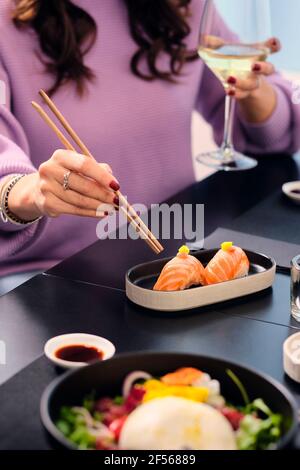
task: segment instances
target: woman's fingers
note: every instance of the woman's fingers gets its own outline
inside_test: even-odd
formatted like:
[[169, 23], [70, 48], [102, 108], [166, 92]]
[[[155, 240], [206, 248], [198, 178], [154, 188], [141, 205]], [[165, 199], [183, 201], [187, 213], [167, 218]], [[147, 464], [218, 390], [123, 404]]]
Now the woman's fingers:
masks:
[[[98, 201], [98, 206], [100, 202], [101, 203], [111, 204], [112, 205], [116, 203], [116, 197], [114, 192], [105, 189], [105, 187], [101, 186], [93, 180], [86, 178], [78, 174], [71, 172], [69, 179], [69, 188], [79, 194]], [[62, 186], [63, 176], [61, 175], [58, 181]]]
[[270, 51], [272, 53], [276, 53], [280, 51], [281, 49], [281, 43], [279, 39], [274, 37], [266, 41], [264, 44]]
[[252, 93], [260, 87], [260, 77], [253, 74], [249, 78], [245, 79], [236, 79], [233, 77], [229, 77], [228, 83], [230, 87], [227, 91], [228, 95], [237, 99], [237, 100], [241, 100], [246, 98]]
[[[234, 77], [229, 77], [227, 82], [230, 86], [227, 90], [227, 94], [231, 96], [235, 96], [237, 99], [241, 99], [245, 98], [254, 91], [258, 89], [260, 85], [260, 76], [269, 76], [274, 74], [275, 70], [274, 66], [270, 62], [260, 61], [256, 61], [252, 66], [252, 72], [247, 79], [241, 79]], [[259, 45], [257, 43], [257, 47], [267, 47], [271, 53], [275, 53], [281, 50], [281, 42], [276, 38], [271, 38], [264, 43]]]
[[106, 163], [99, 163], [100, 166], [108, 172], [108, 173], [113, 174], [112, 168]]
[[254, 74], [245, 79], [237, 79], [233, 77], [229, 77], [228, 84], [235, 88], [237, 90], [251, 92], [258, 88], [259, 86], [259, 78], [255, 75]]
[[84, 209], [65, 202], [60, 199], [52, 193], [46, 195], [42, 195], [41, 200], [39, 204], [42, 208], [44, 214], [50, 217], [56, 217], [62, 214], [74, 215], [84, 217], [98, 218], [106, 216], [107, 214], [99, 212], [100, 211], [89, 209]]
[[227, 94], [232, 97], [233, 97], [237, 100], [242, 100], [248, 97], [249, 95], [249, 91], [243, 91], [239, 89], [234, 88], [230, 88], [227, 90]]
[[62, 185], [58, 181], [52, 180], [51, 185], [48, 183], [44, 183], [40, 189], [43, 194], [47, 196], [50, 192], [54, 194], [57, 198], [66, 203], [79, 208], [84, 209], [90, 210], [95, 212], [99, 210], [102, 212], [107, 212], [107, 214], [113, 211], [113, 205], [108, 203], [106, 205], [105, 210], [102, 210], [101, 207], [105, 201], [101, 200], [101, 201], [85, 195], [71, 189], [64, 190]]
[[[104, 163], [98, 163], [92, 158], [71, 151], [61, 150], [57, 150], [50, 159], [41, 165], [38, 172], [39, 180], [37, 196], [37, 204], [42, 214], [52, 217], [56, 217], [62, 214], [67, 214], [91, 217], [103, 217], [111, 213], [118, 204], [118, 199], [115, 193], [119, 188], [119, 184], [112, 174], [112, 170], [110, 166]], [[66, 188], [64, 183], [68, 183]]]
[[246, 97], [253, 92], [259, 88], [261, 84], [261, 80], [263, 76], [271, 76], [276, 71], [272, 63], [266, 62], [255, 62], [252, 67], [252, 73], [250, 73], [248, 78], [242, 79], [237, 78], [233, 76], [229, 78], [227, 82], [230, 86], [227, 92], [230, 96], [234, 96], [238, 99], [242, 99]]
[[275, 73], [275, 68], [273, 64], [269, 62], [257, 62], [253, 64], [252, 68], [252, 72], [257, 75], [262, 75], [269, 76]]
[[250, 73], [248, 77], [244, 79], [240, 79], [233, 76], [229, 77], [227, 81], [228, 85], [234, 87], [243, 91], [252, 91], [256, 89], [259, 85], [259, 76], [269, 76], [275, 73], [275, 69], [272, 63], [266, 62], [255, 62], [252, 67], [252, 73]]
[[[116, 197], [114, 192], [110, 190], [106, 189], [93, 180], [85, 177], [81, 175], [74, 172], [71, 172], [69, 176], [69, 188], [74, 191], [82, 195], [86, 196], [90, 198], [98, 201], [98, 205], [101, 203], [111, 204], [115, 204]], [[63, 191], [63, 182], [64, 174], [69, 170], [65, 169], [65, 171], [60, 167], [55, 165], [52, 170], [52, 176], [60, 186]]]
[[217, 49], [221, 47], [225, 44], [225, 40], [217, 36], [209, 35], [204, 35], [203, 38], [203, 42], [205, 45], [205, 47], [212, 49]]
[[54, 162], [70, 171], [76, 172], [93, 179], [108, 189], [111, 189], [115, 191], [119, 190], [120, 186], [115, 177], [105, 168], [103, 164], [100, 164], [95, 160], [91, 158], [75, 152], [63, 150], [58, 150], [53, 154], [52, 158]]

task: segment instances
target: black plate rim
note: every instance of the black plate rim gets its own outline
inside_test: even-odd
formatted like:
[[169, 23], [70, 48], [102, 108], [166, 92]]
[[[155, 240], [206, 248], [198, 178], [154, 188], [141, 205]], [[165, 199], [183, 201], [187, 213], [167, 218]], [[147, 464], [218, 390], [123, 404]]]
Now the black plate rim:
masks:
[[[114, 361], [121, 357], [125, 359], [135, 357], [170, 355], [177, 356], [190, 358], [206, 360], [214, 360], [220, 363], [224, 363], [224, 367], [228, 367], [228, 363], [232, 367], [238, 367], [259, 377], [268, 382], [282, 394], [289, 403], [291, 407], [293, 417], [293, 421], [290, 429], [278, 443], [278, 447], [281, 448], [291, 441], [295, 435], [298, 428], [298, 408], [296, 400], [287, 388], [268, 374], [237, 362], [220, 358], [216, 356], [205, 355], [185, 352], [159, 351], [138, 351], [140, 352], [119, 353], [106, 361]], [[80, 372], [81, 368], [68, 371], [54, 379], [46, 388], [42, 395], [40, 403], [40, 416], [42, 424], [46, 430], [54, 439], [65, 447], [72, 450], [78, 450], [76, 446], [71, 443], [58, 429], [55, 425], [50, 416], [49, 409], [49, 404], [52, 394], [58, 386], [70, 376], [74, 375]], [[84, 367], [94, 368], [99, 367], [100, 361]]]
[[[130, 278], [133, 271], [144, 267], [145, 266], [153, 265], [159, 261], [167, 263], [167, 262], [174, 258], [172, 257], [167, 257], [169, 258], [164, 258], [149, 262], [136, 265], [129, 269], [126, 274], [126, 282], [133, 286], [137, 289], [139, 289], [143, 291], [159, 293], [161, 295], [169, 296], [180, 291], [172, 291], [168, 292], [164, 291], [159, 292], [148, 289], [140, 286], [134, 283]], [[259, 276], [268, 272], [277, 267], [277, 263], [273, 257], [263, 254], [265, 253], [256, 252], [242, 248], [245, 253], [253, 255], [258, 255], [262, 257], [271, 262], [272, 266], [268, 269], [263, 272], [257, 273], [251, 276]], [[191, 253], [193, 256], [210, 252], [214, 252], [219, 250], [219, 248], [214, 249], [201, 250]], [[213, 285], [194, 287], [194, 289], [200, 289], [211, 288], [221, 284], [213, 284]], [[242, 279], [247, 279], [247, 277], [243, 278], [235, 279], [221, 283], [222, 285], [235, 282]], [[188, 292], [186, 290], [180, 292]]]

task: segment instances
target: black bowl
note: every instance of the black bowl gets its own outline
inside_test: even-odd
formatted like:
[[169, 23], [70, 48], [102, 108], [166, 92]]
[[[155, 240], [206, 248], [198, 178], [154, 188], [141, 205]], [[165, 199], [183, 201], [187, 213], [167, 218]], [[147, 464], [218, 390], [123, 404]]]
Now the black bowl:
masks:
[[228, 401], [237, 405], [242, 405], [241, 396], [238, 390], [226, 373], [226, 369], [231, 369], [238, 377], [244, 385], [251, 400], [262, 398], [273, 411], [281, 414], [284, 418], [284, 433], [278, 444], [278, 449], [286, 448], [293, 440], [297, 427], [297, 406], [292, 396], [287, 389], [271, 378], [256, 371], [225, 360], [209, 357], [179, 353], [148, 353], [136, 353], [120, 355], [109, 360], [96, 363], [67, 373], [59, 377], [50, 384], [43, 394], [41, 401], [41, 418], [44, 426], [52, 438], [52, 442], [69, 449], [75, 449], [74, 445], [65, 438], [55, 425], [61, 406], [80, 406], [85, 396], [94, 390], [97, 397], [120, 395], [124, 378], [129, 373], [135, 370], [144, 370], [155, 376], [159, 376], [182, 367], [196, 367], [208, 373], [214, 378], [220, 381], [222, 393]]

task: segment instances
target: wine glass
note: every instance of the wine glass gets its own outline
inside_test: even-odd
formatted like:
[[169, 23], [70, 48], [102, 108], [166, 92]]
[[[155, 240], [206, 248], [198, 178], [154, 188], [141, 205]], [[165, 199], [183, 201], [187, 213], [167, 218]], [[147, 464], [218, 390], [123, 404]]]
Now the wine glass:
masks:
[[[227, 82], [230, 76], [241, 79], [248, 78], [252, 72], [252, 67], [255, 62], [266, 60], [270, 52], [265, 43], [271, 36], [271, 17], [269, 0], [205, 0], [203, 15], [201, 21], [198, 52], [200, 57], [220, 81], [226, 91], [230, 86]], [[224, 138], [222, 146], [218, 150], [198, 155], [197, 161], [207, 166], [220, 170], [230, 171], [245, 170], [253, 168], [257, 165], [257, 161], [238, 152], [234, 148], [232, 140], [233, 128], [233, 119], [235, 111], [235, 98], [226, 94], [225, 109]]]

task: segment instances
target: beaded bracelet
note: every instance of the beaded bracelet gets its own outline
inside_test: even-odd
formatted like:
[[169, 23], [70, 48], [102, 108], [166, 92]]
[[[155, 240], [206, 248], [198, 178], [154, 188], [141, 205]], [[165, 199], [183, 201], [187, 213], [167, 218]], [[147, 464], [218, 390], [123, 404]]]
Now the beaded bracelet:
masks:
[[30, 225], [40, 220], [43, 217], [39, 217], [31, 221], [25, 221], [19, 218], [12, 213], [9, 208], [8, 203], [9, 195], [14, 186], [26, 175], [22, 174], [17, 174], [15, 175], [10, 175], [10, 176], [7, 182], [3, 184], [0, 195], [0, 212], [1, 218], [4, 223], [10, 222], [16, 225]]

